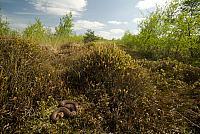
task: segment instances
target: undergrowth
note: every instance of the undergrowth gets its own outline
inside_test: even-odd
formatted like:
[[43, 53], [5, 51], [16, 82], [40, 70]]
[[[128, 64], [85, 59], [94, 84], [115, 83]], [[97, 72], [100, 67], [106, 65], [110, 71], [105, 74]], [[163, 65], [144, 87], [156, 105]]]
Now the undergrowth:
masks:
[[[86, 44], [68, 43], [55, 47], [42, 44], [39, 45], [23, 39], [19, 37], [0, 37], [0, 92], [0, 129], [2, 133], [111, 133], [198, 133], [200, 130], [199, 118], [200, 110], [199, 100], [200, 96], [200, 68], [194, 67], [170, 59], [154, 61], [143, 60], [132, 57], [116, 45], [106, 43], [92, 43]], [[78, 115], [72, 118], [61, 119], [55, 124], [50, 121], [49, 116], [56, 109], [58, 102], [64, 99], [73, 100], [79, 102]]]

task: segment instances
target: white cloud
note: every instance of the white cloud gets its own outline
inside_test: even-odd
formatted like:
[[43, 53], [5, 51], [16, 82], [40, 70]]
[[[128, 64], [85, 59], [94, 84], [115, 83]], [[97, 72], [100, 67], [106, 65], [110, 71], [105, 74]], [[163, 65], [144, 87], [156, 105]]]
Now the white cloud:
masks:
[[98, 31], [96, 34], [104, 38], [108, 39], [117, 38], [121, 38], [123, 35], [125, 31], [122, 29], [112, 29], [108, 31]]
[[44, 15], [40, 13], [29, 12], [14, 12], [14, 14], [21, 15]]
[[101, 37], [105, 38], [106, 39], [112, 39], [111, 33], [106, 31], [98, 31], [96, 34]]
[[51, 26], [47, 26], [49, 27], [45, 27], [49, 29], [51, 33], [55, 33], [56, 32], [55, 27]]
[[[79, 15], [80, 13], [80, 12], [84, 11], [85, 8], [87, 4], [87, 0], [32, 0], [28, 2], [33, 5], [36, 10], [41, 11], [48, 14], [57, 15], [64, 15], [69, 12], [71, 11], [73, 15]], [[27, 1], [29, 0], [25, 0]]]
[[20, 23], [12, 23], [10, 24], [11, 28], [18, 30], [24, 30], [27, 26], [28, 28], [28, 24]]
[[9, 26], [13, 29], [22, 30], [28, 26], [28, 25], [23, 22], [21, 22], [16, 18], [9, 17], [8, 15], [2, 14], [1, 17], [3, 21], [9, 22]]
[[133, 33], [135, 35], [139, 34], [139, 31], [135, 29], [130, 33]]
[[102, 29], [105, 25], [105, 24], [95, 21], [81, 20], [79, 20], [75, 22], [74, 27], [75, 30], [90, 29]]
[[119, 25], [124, 24], [128, 24], [128, 22], [124, 22], [126, 21], [122, 22], [124, 21], [108, 21], [108, 23], [113, 24]]
[[134, 18], [132, 21], [137, 24], [138, 24], [144, 20], [146, 19], [142, 17], [140, 18]]
[[4, 21], [10, 21], [10, 19], [8, 19], [6, 15], [2, 14], [1, 15], [1, 19]]
[[124, 30], [120, 29], [111, 29], [110, 32], [114, 34], [120, 34], [124, 33]]
[[168, 2], [170, 1], [168, 0], [141, 0], [137, 3], [136, 7], [140, 9], [141, 10], [150, 9], [151, 8], [155, 8], [157, 6], [161, 6], [161, 7], [165, 5], [167, 1]]

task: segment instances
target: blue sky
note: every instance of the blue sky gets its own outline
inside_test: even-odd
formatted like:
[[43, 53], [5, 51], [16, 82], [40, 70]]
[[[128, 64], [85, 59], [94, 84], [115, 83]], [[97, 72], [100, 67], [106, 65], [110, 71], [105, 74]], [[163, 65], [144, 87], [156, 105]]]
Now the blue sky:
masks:
[[6, 17], [9, 22], [11, 27], [16, 29], [21, 30], [33, 23], [36, 17], [39, 17], [45, 26], [51, 28], [54, 32], [54, 27], [59, 24], [59, 18], [61, 17], [70, 11], [73, 13], [74, 25], [74, 32], [80, 34], [84, 33], [88, 29], [94, 30], [96, 34], [108, 39], [115, 38], [119, 38], [123, 35], [125, 31], [129, 30], [131, 32], [135, 34], [139, 31], [137, 25], [140, 20], [141, 20], [151, 12], [155, 10], [156, 5], [161, 6], [165, 5], [166, 0], [0, 0], [0, 5], [1, 11], [4, 17]]

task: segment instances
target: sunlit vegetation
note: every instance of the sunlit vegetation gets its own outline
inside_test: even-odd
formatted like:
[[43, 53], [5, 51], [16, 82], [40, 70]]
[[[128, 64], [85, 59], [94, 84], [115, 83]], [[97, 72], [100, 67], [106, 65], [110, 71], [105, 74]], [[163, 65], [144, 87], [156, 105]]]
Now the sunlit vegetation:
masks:
[[95, 41], [100, 39], [100, 37], [96, 36], [94, 32], [95, 31], [93, 31], [89, 29], [89, 31], [88, 29], [86, 33], [85, 34], [84, 39], [84, 43], [94, 42]]
[[137, 36], [127, 32], [122, 39], [122, 42], [127, 46], [135, 49], [142, 54], [145, 58], [155, 60], [168, 57], [187, 63], [199, 66], [200, 58], [200, 29], [199, 31], [200, 25], [200, 13], [199, 15], [200, 2], [197, 0], [192, 1], [188, 0], [181, 0], [180, 2], [174, 1], [163, 9], [158, 9], [149, 16], [144, 21], [140, 23], [139, 28], [140, 26], [140, 32]]
[[[158, 9], [140, 23], [140, 31], [138, 35], [134, 35], [127, 31], [120, 40], [106, 40], [95, 35], [94, 31], [89, 30], [83, 35], [75, 35], [73, 32], [73, 21], [72, 14], [70, 13], [61, 18], [59, 24], [55, 29], [55, 34], [45, 27], [40, 19], [36, 18], [34, 23], [30, 25], [21, 33], [13, 30], [9, 27], [9, 22], [1, 17], [0, 20], [0, 129], [1, 133], [187, 133], [199, 134], [200, 130], [200, 35], [199, 31], [200, 17], [199, 12], [200, 2], [196, 0], [191, 1], [187, 0], [183, 0], [179, 2], [174, 1], [164, 9]], [[52, 123], [49, 117], [57, 106], [59, 101], [64, 99], [73, 100], [79, 102], [78, 114], [73, 117], [60, 119], [57, 123]]]

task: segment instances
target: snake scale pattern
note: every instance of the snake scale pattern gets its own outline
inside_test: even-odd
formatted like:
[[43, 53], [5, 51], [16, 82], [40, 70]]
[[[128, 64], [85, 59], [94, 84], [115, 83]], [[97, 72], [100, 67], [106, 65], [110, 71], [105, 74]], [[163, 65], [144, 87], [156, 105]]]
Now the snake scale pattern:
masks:
[[78, 103], [73, 101], [65, 100], [64, 100], [60, 102], [57, 109], [50, 115], [50, 120], [55, 123], [60, 119], [64, 117], [72, 117], [76, 115], [77, 113], [78, 107]]

